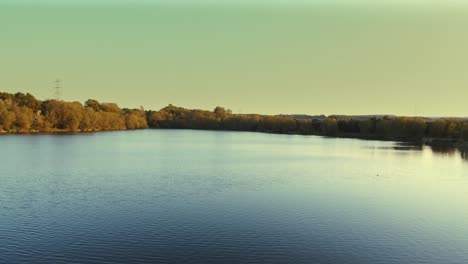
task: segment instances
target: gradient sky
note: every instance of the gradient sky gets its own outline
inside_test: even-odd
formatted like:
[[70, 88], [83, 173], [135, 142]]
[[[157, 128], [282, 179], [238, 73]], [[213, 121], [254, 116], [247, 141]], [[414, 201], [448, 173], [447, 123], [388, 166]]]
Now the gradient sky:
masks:
[[390, 1], [375, 2], [335, 0], [325, 4], [318, 1], [248, 1], [199, 1], [195, 0], [163, 1], [141, 1], [110, 0], [78, 1], [72, 0], [52, 1], [0, 0], [0, 91], [13, 92], [19, 91], [32, 93], [41, 99], [52, 98], [55, 78], [63, 79], [62, 99], [83, 101], [92, 98], [129, 107], [143, 106], [147, 109], [159, 109], [170, 103], [191, 108], [212, 109], [217, 105], [227, 106], [235, 112], [275, 114], [282, 113], [325, 114], [383, 114], [441, 116], [468, 116], [468, 7], [460, 1]]

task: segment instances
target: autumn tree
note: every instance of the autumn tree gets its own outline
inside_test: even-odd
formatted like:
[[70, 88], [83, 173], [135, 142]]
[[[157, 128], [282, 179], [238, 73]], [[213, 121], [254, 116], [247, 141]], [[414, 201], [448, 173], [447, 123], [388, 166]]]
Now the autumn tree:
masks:
[[96, 113], [97, 112], [101, 110], [101, 106], [99, 102], [96, 100], [92, 99], [88, 99], [85, 103], [85, 107], [93, 109]]
[[231, 112], [230, 110], [227, 110], [223, 107], [217, 106], [214, 110], [213, 112], [218, 120], [223, 120], [229, 117], [229, 116]]
[[34, 118], [33, 114], [33, 110], [25, 106], [15, 106], [13, 110], [15, 114], [16, 118], [14, 124], [20, 132], [21, 131], [28, 131], [32, 128]]
[[10, 104], [0, 98], [0, 130], [6, 131], [10, 131], [14, 122], [16, 118], [15, 113], [11, 111], [10, 112], [11, 105], [11, 99], [7, 99], [10, 100]]
[[324, 120], [321, 127], [322, 133], [325, 135], [332, 136], [337, 135], [338, 131], [338, 127], [336, 118], [331, 118], [329, 117]]
[[132, 109], [126, 109], [124, 110], [125, 114], [125, 120], [126, 128], [129, 129], [134, 129], [147, 128], [148, 126], [145, 113], [143, 110], [136, 109], [130, 110]]

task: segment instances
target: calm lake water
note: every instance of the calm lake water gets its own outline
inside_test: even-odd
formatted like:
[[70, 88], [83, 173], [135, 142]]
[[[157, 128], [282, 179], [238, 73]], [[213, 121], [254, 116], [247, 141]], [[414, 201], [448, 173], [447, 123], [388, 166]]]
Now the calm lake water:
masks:
[[428, 147], [418, 148], [387, 142], [272, 134], [178, 130], [143, 130], [76, 135], [0, 136], [0, 263], [325, 263], [468, 263], [468, 160], [458, 152], [434, 152]]

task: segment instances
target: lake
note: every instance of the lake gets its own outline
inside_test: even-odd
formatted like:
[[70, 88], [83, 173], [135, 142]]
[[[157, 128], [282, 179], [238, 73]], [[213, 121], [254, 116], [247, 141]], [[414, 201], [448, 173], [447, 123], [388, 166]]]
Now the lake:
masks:
[[257, 133], [180, 130], [142, 130], [73, 135], [0, 135], [0, 263], [348, 263], [468, 263], [468, 159], [457, 151], [434, 151], [428, 147], [411, 146], [390, 142]]

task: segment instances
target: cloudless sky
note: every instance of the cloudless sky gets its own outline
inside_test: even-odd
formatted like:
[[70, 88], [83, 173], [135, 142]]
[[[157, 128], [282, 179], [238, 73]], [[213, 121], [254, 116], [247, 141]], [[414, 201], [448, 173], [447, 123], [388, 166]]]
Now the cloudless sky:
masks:
[[41, 99], [53, 97], [54, 79], [59, 78], [63, 80], [62, 99], [82, 101], [91, 98], [107, 102], [116, 102], [123, 107], [136, 107], [143, 106], [147, 109], [159, 109], [170, 103], [190, 108], [213, 109], [216, 105], [226, 106], [236, 112], [274, 114], [282, 113], [319, 114], [384, 114], [438, 116], [468, 116], [468, 6], [461, 1], [359, 1], [355, 0], [311, 1], [236, 1], [232, 0], [216, 1], [179, 0], [173, 1], [136, 1], [114, 0], [78, 1], [72, 0], [54, 1], [0, 0], [0, 91], [13, 92], [29, 92]]

